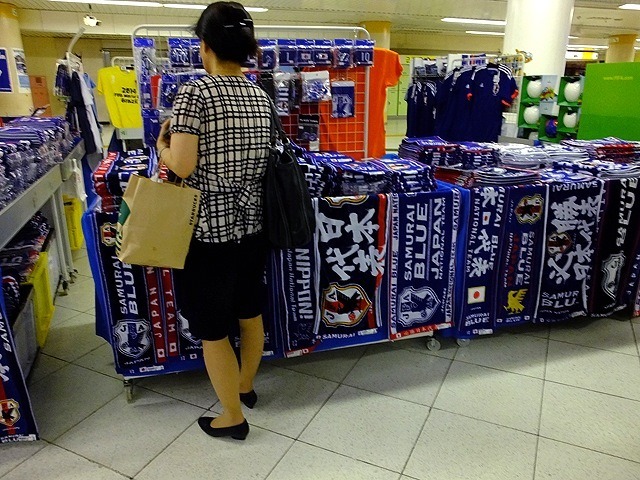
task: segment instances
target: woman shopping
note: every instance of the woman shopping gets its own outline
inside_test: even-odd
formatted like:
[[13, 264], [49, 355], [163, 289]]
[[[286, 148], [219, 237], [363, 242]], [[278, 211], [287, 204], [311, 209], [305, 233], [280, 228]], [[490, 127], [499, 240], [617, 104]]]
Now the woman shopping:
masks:
[[[241, 410], [241, 402], [252, 409], [257, 400], [253, 382], [262, 356], [264, 337], [262, 318], [264, 292], [263, 277], [267, 253], [267, 244], [263, 231], [263, 182], [269, 151], [271, 124], [271, 105], [268, 95], [244, 77], [240, 65], [257, 51], [252, 18], [240, 4], [235, 2], [216, 2], [206, 8], [194, 28], [200, 42], [200, 52], [208, 75], [182, 86], [175, 99], [172, 119], [164, 124], [157, 145], [160, 160], [188, 185], [201, 191], [200, 211], [184, 270], [175, 272], [181, 310], [180, 314], [188, 323], [192, 334], [202, 340], [204, 359], [208, 375], [224, 410], [219, 417], [201, 417], [198, 422], [203, 431], [212, 436], [244, 440], [250, 430]], [[230, 330], [238, 321], [240, 326], [240, 366], [229, 340]], [[171, 135], [169, 141], [164, 137], [168, 131]]]

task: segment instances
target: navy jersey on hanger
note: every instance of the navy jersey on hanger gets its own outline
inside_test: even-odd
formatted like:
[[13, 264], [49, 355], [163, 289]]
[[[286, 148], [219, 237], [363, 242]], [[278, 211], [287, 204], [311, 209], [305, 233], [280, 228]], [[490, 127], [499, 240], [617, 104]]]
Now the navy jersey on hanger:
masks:
[[502, 115], [504, 108], [510, 107], [518, 92], [516, 82], [505, 67], [501, 66], [497, 68], [485, 67], [477, 69], [474, 73], [474, 77], [471, 88], [471, 94], [472, 108], [466, 136], [468, 140], [486, 142], [497, 142], [502, 126]]
[[445, 129], [440, 136], [446, 140], [453, 141], [472, 140], [467, 134], [471, 120], [471, 99], [474, 69], [470, 68], [461, 71], [457, 79], [454, 79], [454, 83], [451, 89], [450, 97], [447, 103], [447, 117], [445, 120]]

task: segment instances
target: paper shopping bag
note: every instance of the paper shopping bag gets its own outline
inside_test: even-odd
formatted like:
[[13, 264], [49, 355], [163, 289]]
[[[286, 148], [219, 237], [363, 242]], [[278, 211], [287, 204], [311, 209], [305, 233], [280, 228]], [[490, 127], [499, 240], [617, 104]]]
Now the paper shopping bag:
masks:
[[132, 176], [124, 193], [117, 226], [116, 251], [118, 259], [125, 263], [138, 265], [182, 269], [187, 255], [194, 227], [197, 220], [200, 198], [200, 192], [193, 188], [158, 182], [138, 175]]

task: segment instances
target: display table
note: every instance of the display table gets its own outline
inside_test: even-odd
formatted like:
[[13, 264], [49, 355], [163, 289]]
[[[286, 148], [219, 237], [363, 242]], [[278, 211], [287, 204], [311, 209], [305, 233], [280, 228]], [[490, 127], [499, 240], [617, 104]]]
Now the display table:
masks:
[[0, 211], [0, 248], [4, 247], [33, 216], [38, 211], [45, 207], [50, 213], [49, 217], [56, 232], [56, 240], [60, 257], [61, 272], [64, 290], [66, 291], [74, 271], [67, 226], [61, 189], [63, 182], [69, 179], [74, 161], [80, 162], [85, 153], [83, 141], [80, 141], [60, 165], [56, 165], [8, 205]]

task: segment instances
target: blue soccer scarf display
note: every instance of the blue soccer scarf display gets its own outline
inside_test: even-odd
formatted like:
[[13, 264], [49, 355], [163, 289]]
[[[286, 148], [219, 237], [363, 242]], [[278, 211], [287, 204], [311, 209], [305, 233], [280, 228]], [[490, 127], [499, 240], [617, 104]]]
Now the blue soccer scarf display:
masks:
[[379, 336], [381, 340], [387, 337], [386, 322], [380, 308], [381, 285], [386, 273], [386, 268], [388, 200], [386, 195], [322, 198], [316, 204], [316, 212], [320, 266], [320, 313], [317, 332], [321, 339], [336, 339], [349, 340], [350, 344], [366, 343]]
[[201, 344], [190, 333], [188, 323], [181, 316], [175, 293], [172, 274], [170, 270], [124, 264], [118, 260], [115, 251], [115, 228], [118, 213], [90, 210], [83, 216], [83, 224], [89, 257], [96, 287], [96, 333], [110, 343], [113, 348], [116, 372], [128, 376], [142, 376], [162, 372], [188, 370], [202, 367]]
[[508, 187], [504, 232], [497, 278], [496, 311], [495, 317], [496, 327], [532, 322], [538, 296], [538, 290], [541, 271], [540, 266], [544, 245], [544, 227], [548, 190], [547, 184]]
[[39, 440], [38, 431], [32, 410], [29, 396], [21, 369], [17, 359], [13, 337], [4, 306], [2, 291], [0, 289], [0, 443]]
[[478, 335], [493, 334], [494, 302], [497, 292], [496, 276], [499, 266], [499, 255], [503, 237], [507, 190], [503, 187], [483, 187], [471, 189], [470, 208], [468, 224], [468, 236], [464, 269], [465, 279], [462, 288], [463, 303], [457, 322], [458, 335], [463, 338]]
[[450, 327], [453, 323], [453, 307], [456, 247], [461, 206], [460, 193], [457, 189], [430, 193], [422, 193], [411, 195], [391, 195], [391, 220], [389, 289], [386, 293], [389, 303], [389, 318], [390, 336], [392, 340]]
[[589, 302], [589, 315], [601, 317], [610, 315], [618, 309], [618, 301], [625, 273], [629, 271], [628, 265], [632, 258], [635, 239], [634, 234], [637, 230], [640, 217], [640, 202], [638, 198], [640, 191], [638, 178], [610, 179], [605, 182], [605, 209], [596, 250], [595, 265], [592, 278]]
[[536, 322], [544, 323], [561, 321], [587, 314], [588, 289], [594, 265], [598, 231], [600, 222], [603, 193], [603, 181], [596, 179], [582, 181], [550, 184], [549, 191], [546, 226], [546, 242], [542, 270], [539, 299], [535, 317]]
[[276, 306], [274, 318], [280, 318], [284, 345], [284, 355], [291, 356], [308, 353], [315, 348], [318, 341], [317, 335], [319, 284], [319, 276], [316, 239], [305, 247], [288, 250], [281, 249], [272, 251], [270, 263], [273, 267], [267, 269], [272, 272], [270, 287], [271, 296], [277, 299], [273, 302]]

